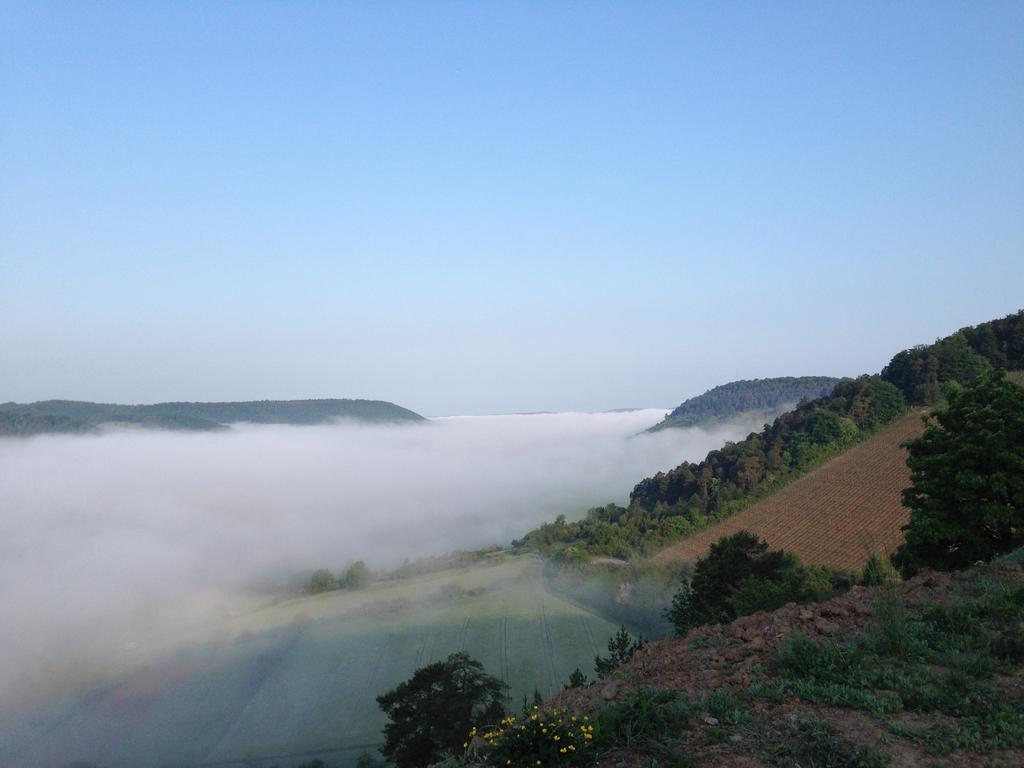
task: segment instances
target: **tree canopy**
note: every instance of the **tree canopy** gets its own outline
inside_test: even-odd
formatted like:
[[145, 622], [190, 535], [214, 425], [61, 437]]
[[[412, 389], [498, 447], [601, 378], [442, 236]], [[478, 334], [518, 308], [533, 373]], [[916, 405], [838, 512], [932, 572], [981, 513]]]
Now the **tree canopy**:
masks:
[[504, 715], [504, 703], [507, 687], [501, 680], [486, 673], [481, 664], [462, 651], [416, 671], [410, 679], [378, 697], [377, 702], [389, 719], [384, 729], [385, 743], [380, 751], [399, 768], [422, 768], [437, 762], [447, 754], [460, 754], [470, 728], [475, 724], [498, 723]]
[[912, 510], [905, 541], [895, 554], [892, 561], [906, 576], [923, 567], [947, 570], [963, 568], [1024, 545], [1024, 389], [999, 375], [988, 375], [966, 388], [950, 388], [946, 407], [933, 413], [922, 437], [907, 442], [912, 485], [903, 492], [903, 503]]
[[704, 624], [729, 622], [738, 617], [762, 610], [773, 610], [787, 603], [825, 599], [846, 585], [843, 575], [822, 566], [802, 566], [794, 554], [779, 550], [771, 550], [766, 542], [748, 531], [740, 531], [720, 540], [711, 546], [707, 555], [698, 559], [691, 576], [685, 576], [666, 614], [681, 636], [691, 629]]

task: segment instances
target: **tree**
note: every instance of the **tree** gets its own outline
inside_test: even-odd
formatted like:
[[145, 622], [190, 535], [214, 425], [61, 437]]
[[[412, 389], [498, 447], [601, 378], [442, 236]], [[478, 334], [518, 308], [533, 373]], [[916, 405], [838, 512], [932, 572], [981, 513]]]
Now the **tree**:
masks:
[[642, 635], [635, 641], [624, 625], [621, 625], [619, 631], [608, 640], [609, 657], [595, 656], [595, 671], [599, 676], [608, 674], [629, 661], [633, 656], [646, 642]]
[[711, 623], [724, 623], [756, 611], [773, 610], [787, 603], [826, 599], [840, 587], [840, 574], [821, 566], [803, 567], [794, 555], [780, 550], [770, 550], [768, 544], [750, 532], [741, 531], [723, 538], [711, 546], [708, 554], [697, 561], [691, 576], [684, 576], [666, 614], [680, 635], [685, 635], [691, 628]]
[[587, 687], [589, 682], [587, 677], [578, 666], [571, 674], [568, 682], [564, 685], [564, 689]]
[[438, 762], [445, 754], [460, 754], [468, 732], [476, 724], [496, 724], [503, 718], [507, 686], [500, 680], [486, 673], [480, 663], [461, 652], [416, 671], [410, 679], [378, 697], [377, 703], [390, 720], [384, 727], [385, 745], [379, 750], [399, 768], [420, 768]]
[[371, 579], [371, 573], [367, 565], [362, 561], [356, 561], [345, 570], [344, 574], [340, 580], [343, 587], [351, 589], [359, 589], [367, 585]]
[[903, 504], [911, 510], [910, 522], [903, 528], [907, 538], [891, 559], [906, 578], [922, 567], [944, 570], [960, 569], [1009, 551], [1024, 544], [1024, 389], [1008, 381], [1002, 374], [986, 375], [974, 384], [963, 388], [954, 386], [949, 390], [947, 407], [932, 413], [923, 435], [904, 444], [910, 453], [907, 463], [911, 470], [911, 486], [903, 491]]
[[673, 596], [670, 606], [665, 612], [665, 617], [675, 628], [678, 635], [684, 636], [697, 625], [692, 602], [692, 580], [690, 576], [684, 574], [681, 578], [679, 589]]
[[329, 569], [322, 568], [314, 571], [310, 579], [309, 588], [310, 592], [314, 594], [337, 589], [339, 585], [337, 580]]

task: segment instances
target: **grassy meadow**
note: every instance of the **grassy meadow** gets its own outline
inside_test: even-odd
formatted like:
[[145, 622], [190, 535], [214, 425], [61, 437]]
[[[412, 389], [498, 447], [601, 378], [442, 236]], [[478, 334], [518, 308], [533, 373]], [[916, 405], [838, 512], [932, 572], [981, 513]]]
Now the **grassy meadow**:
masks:
[[237, 617], [211, 635], [197, 632], [121, 677], [63, 702], [58, 709], [37, 712], [31, 721], [7, 724], [14, 738], [0, 747], [0, 763], [19, 768], [66, 765], [71, 758], [112, 766], [291, 766], [319, 756], [333, 765], [348, 763], [378, 745], [384, 720], [374, 698], [409, 677], [415, 669], [462, 649], [483, 663], [488, 672], [509, 682], [512, 707], [537, 688], [545, 697], [559, 690], [577, 665], [591, 675], [594, 654], [602, 652], [616, 625], [546, 590], [540, 563], [532, 557], [505, 557], [464, 569], [375, 584], [361, 591], [341, 591], [283, 601]]

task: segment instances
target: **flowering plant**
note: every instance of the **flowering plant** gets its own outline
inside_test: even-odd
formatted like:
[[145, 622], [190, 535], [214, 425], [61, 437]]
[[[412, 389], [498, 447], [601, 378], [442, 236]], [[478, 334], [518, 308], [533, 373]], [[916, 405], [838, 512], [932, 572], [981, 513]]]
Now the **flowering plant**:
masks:
[[509, 716], [502, 720], [498, 726], [471, 730], [467, 747], [474, 737], [482, 737], [487, 745], [482, 754], [487, 763], [498, 768], [546, 768], [550, 766], [579, 766], [594, 762], [594, 728], [588, 716], [575, 716], [557, 708], [547, 713], [534, 706], [532, 712], [519, 717]]

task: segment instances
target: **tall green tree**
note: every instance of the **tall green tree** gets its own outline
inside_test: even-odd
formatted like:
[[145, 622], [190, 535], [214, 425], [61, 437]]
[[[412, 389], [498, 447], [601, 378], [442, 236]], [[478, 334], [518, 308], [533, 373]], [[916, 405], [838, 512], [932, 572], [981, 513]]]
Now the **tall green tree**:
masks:
[[461, 652], [415, 671], [413, 677], [377, 698], [378, 704], [390, 720], [384, 727], [385, 745], [379, 750], [399, 768], [422, 768], [437, 762], [448, 754], [460, 754], [470, 728], [477, 724], [496, 724], [503, 718], [507, 686], [499, 679], [487, 674], [480, 663]]
[[906, 442], [912, 485], [903, 492], [903, 504], [911, 509], [910, 522], [905, 526], [906, 540], [893, 556], [893, 562], [906, 577], [923, 567], [946, 570], [963, 568], [1024, 545], [1024, 389], [1008, 381], [1002, 374], [986, 375], [971, 386], [950, 388], [947, 406], [933, 413], [922, 437]]

